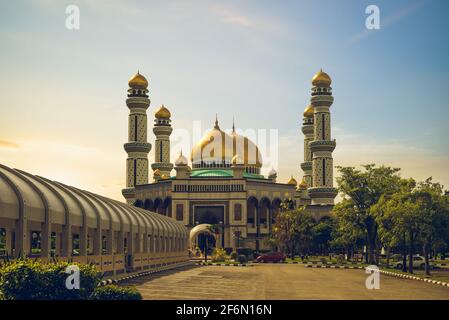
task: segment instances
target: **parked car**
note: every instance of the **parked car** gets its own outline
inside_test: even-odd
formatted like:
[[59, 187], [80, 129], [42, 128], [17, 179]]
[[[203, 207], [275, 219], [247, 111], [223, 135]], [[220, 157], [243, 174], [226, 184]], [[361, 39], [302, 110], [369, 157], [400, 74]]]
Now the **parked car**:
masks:
[[[425, 268], [425, 258], [419, 255], [415, 255], [414, 257], [413, 255], [413, 268], [424, 270]], [[402, 269], [403, 267], [403, 262], [401, 261], [394, 263], [394, 267], [397, 269]], [[429, 263], [429, 264], [432, 269], [433, 265], [430, 260]], [[408, 267], [409, 260], [408, 256], [407, 259], [407, 265]]]
[[261, 263], [270, 262], [283, 262], [286, 260], [286, 256], [282, 253], [278, 252], [270, 252], [263, 254], [258, 257], [257, 258], [257, 262]]

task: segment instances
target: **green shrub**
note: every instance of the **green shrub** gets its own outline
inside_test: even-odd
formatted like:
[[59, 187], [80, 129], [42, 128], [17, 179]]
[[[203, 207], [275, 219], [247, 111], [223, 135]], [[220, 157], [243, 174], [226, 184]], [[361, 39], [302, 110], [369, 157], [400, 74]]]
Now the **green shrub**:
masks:
[[247, 262], [248, 260], [246, 256], [244, 255], [238, 255], [237, 260], [240, 264], [248, 263]]
[[236, 260], [238, 256], [237, 252], [233, 251], [232, 253], [231, 251], [230, 258], [230, 259], [235, 260]]
[[130, 287], [122, 287], [115, 285], [106, 285], [108, 286], [100, 287], [96, 288], [91, 298], [93, 300], [142, 300], [142, 296], [137, 289]]
[[5, 300], [61, 300], [88, 299], [100, 282], [101, 277], [94, 265], [77, 264], [80, 270], [80, 290], [70, 290], [66, 288], [66, 280], [69, 275], [65, 273], [66, 269], [70, 264], [67, 262], [47, 263], [43, 263], [36, 260], [26, 259], [19, 259], [4, 263], [0, 267], [0, 290]]
[[222, 248], [215, 248], [212, 253], [211, 260], [212, 258], [212, 262], [222, 262], [226, 261], [227, 256], [225, 250]]

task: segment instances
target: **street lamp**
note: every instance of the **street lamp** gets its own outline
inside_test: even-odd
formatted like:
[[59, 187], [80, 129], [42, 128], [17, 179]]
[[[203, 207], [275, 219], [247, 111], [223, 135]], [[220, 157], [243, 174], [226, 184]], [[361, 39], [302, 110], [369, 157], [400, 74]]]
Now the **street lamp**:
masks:
[[221, 245], [223, 249], [224, 247], [224, 231], [225, 227], [223, 221], [220, 221], [219, 224], [222, 232], [221, 233]]

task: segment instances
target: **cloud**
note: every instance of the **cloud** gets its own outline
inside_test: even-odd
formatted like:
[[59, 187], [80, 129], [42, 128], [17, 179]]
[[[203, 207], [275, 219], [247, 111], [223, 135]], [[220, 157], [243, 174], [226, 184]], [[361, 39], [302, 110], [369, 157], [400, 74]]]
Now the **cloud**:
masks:
[[20, 147], [17, 143], [9, 141], [1, 140], [0, 141], [0, 148], [20, 148]]
[[254, 27], [255, 23], [252, 19], [231, 7], [220, 4], [214, 4], [209, 7], [215, 14], [219, 16], [221, 21], [225, 23], [236, 25], [242, 27]]
[[356, 42], [365, 38], [373, 34], [398, 22], [402, 19], [414, 13], [423, 5], [428, 1], [425, 0], [423, 1], [418, 1], [396, 12], [389, 16], [388, 16], [383, 19], [382, 12], [382, 7], [379, 7], [380, 11], [380, 30], [373, 30], [365, 29], [356, 34], [350, 38], [350, 43]]

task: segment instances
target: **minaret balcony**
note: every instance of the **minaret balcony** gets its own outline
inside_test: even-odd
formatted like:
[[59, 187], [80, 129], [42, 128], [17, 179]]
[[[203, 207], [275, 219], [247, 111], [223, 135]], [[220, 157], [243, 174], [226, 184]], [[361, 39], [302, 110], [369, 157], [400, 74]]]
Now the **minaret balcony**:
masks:
[[157, 136], [161, 135], [165, 135], [168, 136], [172, 133], [173, 129], [170, 125], [155, 125], [153, 128], [153, 132], [156, 136], [156, 138], [158, 138]]
[[146, 153], [150, 152], [151, 148], [151, 144], [150, 143], [138, 142], [129, 142], [124, 144], [124, 148], [126, 152], [142, 152]]
[[333, 96], [329, 95], [316, 95], [311, 97], [311, 102], [315, 107], [324, 106], [331, 106], [334, 100]]
[[135, 97], [130, 97], [126, 99], [126, 103], [129, 109], [136, 108], [142, 108], [146, 109], [149, 107], [150, 103], [150, 99], [146, 97], [141, 96], [137, 96]]
[[304, 124], [302, 127], [302, 133], [306, 135], [307, 134], [313, 134], [314, 132], [314, 128], [313, 123], [311, 124]]
[[131, 198], [135, 198], [135, 189], [134, 187], [132, 188], [128, 188], [122, 189], [122, 195], [127, 199]]
[[333, 199], [337, 196], [338, 192], [339, 191], [335, 188], [331, 187], [312, 187], [307, 189], [309, 197], [313, 199], [320, 198], [324, 198]]
[[307, 171], [311, 171], [312, 169], [312, 163], [311, 161], [307, 161], [307, 162], [300, 163], [302, 164], [300, 165], [302, 170], [305, 172]]
[[159, 169], [161, 171], [171, 171], [173, 169], [174, 165], [172, 163], [166, 162], [155, 162], [151, 164], [151, 168], [154, 170]]
[[326, 151], [331, 152], [335, 149], [336, 145], [336, 141], [334, 140], [315, 140], [310, 142], [309, 143], [309, 147], [312, 152], [321, 151]]

